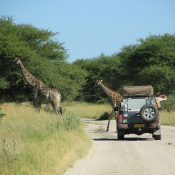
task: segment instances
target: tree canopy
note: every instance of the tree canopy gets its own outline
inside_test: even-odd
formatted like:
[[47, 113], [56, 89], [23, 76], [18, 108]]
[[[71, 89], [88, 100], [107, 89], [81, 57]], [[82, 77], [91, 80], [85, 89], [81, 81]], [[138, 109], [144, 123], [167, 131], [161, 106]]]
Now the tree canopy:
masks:
[[129, 83], [138, 85], [139, 84], [150, 84], [154, 86], [156, 90], [159, 90], [169, 94], [174, 92], [175, 76], [175, 36], [169, 34], [165, 34], [161, 36], [149, 36], [148, 38], [139, 40], [139, 44], [132, 46], [125, 47], [118, 55], [122, 58], [121, 59], [123, 67], [123, 72], [126, 72], [125, 76], [129, 77], [128, 81]]
[[175, 35], [165, 34], [164, 35], [150, 36], [145, 39], [140, 39], [137, 44], [123, 47], [120, 52], [109, 56], [102, 55], [97, 58], [82, 60], [78, 60], [73, 63], [77, 65], [84, 69], [88, 72], [87, 83], [83, 88], [84, 94], [94, 95], [99, 93], [96, 88], [93, 88], [96, 80], [99, 79], [103, 79], [111, 88], [116, 89], [120, 89], [124, 85], [152, 85], [156, 91], [160, 91], [163, 93], [170, 94], [174, 93], [175, 89]]
[[103, 79], [113, 90], [120, 90], [123, 85], [153, 85], [155, 91], [160, 91], [168, 95], [175, 93], [174, 83], [175, 85], [175, 35], [171, 34], [157, 35], [151, 35], [144, 39], [140, 39], [137, 44], [130, 45], [123, 47], [119, 53], [115, 53], [109, 56], [102, 54], [96, 58], [86, 59], [81, 59], [77, 60], [73, 63], [68, 63], [67, 59], [68, 57], [64, 44], [56, 40], [55, 37], [58, 34], [51, 31], [37, 28], [31, 25], [21, 24], [15, 24], [12, 18], [4, 17], [6, 18], [0, 18], [0, 91], [1, 99], [3, 98], [13, 100], [27, 100], [30, 98], [31, 90], [25, 83], [19, 68], [13, 61], [15, 57], [19, 57], [30, 72], [50, 87], [59, 89], [65, 99], [74, 99], [94, 102], [101, 101], [101, 97], [104, 97], [102, 92], [98, 90], [95, 84], [96, 80]]
[[48, 86], [60, 89], [64, 97], [68, 99], [73, 99], [77, 96], [78, 92], [81, 88], [84, 83], [84, 76], [86, 76], [85, 72], [76, 66], [70, 64], [66, 61], [67, 57], [67, 52], [62, 43], [58, 42], [54, 38], [56, 34], [48, 30], [39, 29], [31, 25], [17, 24], [14, 23], [12, 18], [5, 17], [7, 18], [0, 18], [0, 86], [1, 98], [12, 99], [17, 100], [23, 98], [30, 97], [31, 91], [29, 87], [25, 85], [24, 80], [20, 71], [19, 67], [13, 63], [14, 57], [19, 57], [24, 64], [33, 75], [44, 82]]

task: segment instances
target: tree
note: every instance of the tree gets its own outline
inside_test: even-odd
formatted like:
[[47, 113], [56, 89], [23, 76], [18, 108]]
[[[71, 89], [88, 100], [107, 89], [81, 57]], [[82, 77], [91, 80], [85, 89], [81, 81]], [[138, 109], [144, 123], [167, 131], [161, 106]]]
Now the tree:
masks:
[[67, 52], [62, 43], [54, 40], [56, 33], [47, 30], [39, 29], [31, 25], [17, 24], [14, 23], [12, 18], [5, 17], [7, 18], [0, 18], [0, 91], [1, 97], [4, 96], [9, 99], [18, 100], [26, 100], [30, 99], [31, 89], [25, 85], [23, 77], [18, 66], [13, 63], [14, 57], [19, 57], [23, 63], [30, 71], [34, 75], [39, 79], [43, 81], [48, 86], [60, 89], [64, 97], [71, 99], [75, 98], [84, 82], [85, 72], [79, 68], [73, 65], [67, 63]]
[[165, 34], [161, 36], [149, 36], [148, 38], [139, 40], [139, 44], [125, 47], [122, 50], [122, 51], [117, 55], [121, 57], [122, 63], [122, 67], [123, 77], [128, 80], [127, 81], [128, 84], [138, 85], [151, 84], [156, 88], [154, 89], [158, 89], [166, 93], [172, 93], [174, 90], [174, 86], [175, 80], [173, 75], [175, 74], [175, 35]]
[[87, 72], [86, 84], [82, 87], [81, 96], [90, 97], [84, 99], [90, 101], [95, 101], [100, 100], [96, 98], [92, 98], [92, 96], [102, 96], [95, 86], [95, 81], [98, 79], [103, 79], [111, 88], [116, 90], [120, 89], [124, 85], [144, 85], [148, 84], [153, 85], [155, 91], [159, 90], [166, 94], [170, 94], [174, 92], [175, 76], [175, 35], [165, 34], [164, 35], [150, 36], [145, 39], [140, 39], [138, 44], [126, 46], [118, 53], [114, 54], [110, 56], [100, 55], [99, 57], [86, 60], [78, 60], [73, 63], [77, 65]]
[[[119, 89], [122, 83], [121, 84], [120, 69], [120, 60], [118, 56], [114, 55], [110, 56], [106, 56], [103, 54], [96, 58], [83, 60], [78, 60], [74, 62], [74, 64], [79, 66], [79, 67], [87, 72], [86, 83], [83, 87], [83, 88], [79, 96], [80, 99], [92, 102], [100, 101], [104, 101], [105, 96], [96, 86], [96, 81], [102, 79], [108, 84], [109, 84], [111, 88], [115, 89]], [[103, 100], [100, 98], [103, 97]]]

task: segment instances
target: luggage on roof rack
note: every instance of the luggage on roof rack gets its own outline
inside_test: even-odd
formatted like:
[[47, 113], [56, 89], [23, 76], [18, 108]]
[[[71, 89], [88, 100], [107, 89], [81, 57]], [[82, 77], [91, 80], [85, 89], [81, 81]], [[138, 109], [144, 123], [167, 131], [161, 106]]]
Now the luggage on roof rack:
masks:
[[154, 88], [150, 85], [147, 85], [143, 86], [123, 86], [123, 96], [152, 96], [154, 94], [153, 89]]

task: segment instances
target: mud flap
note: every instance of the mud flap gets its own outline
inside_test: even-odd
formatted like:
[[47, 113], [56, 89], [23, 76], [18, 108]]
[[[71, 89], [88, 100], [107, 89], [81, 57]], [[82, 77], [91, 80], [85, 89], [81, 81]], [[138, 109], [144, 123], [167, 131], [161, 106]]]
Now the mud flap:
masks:
[[153, 135], [161, 135], [161, 129], [159, 129], [155, 131], [154, 130]]

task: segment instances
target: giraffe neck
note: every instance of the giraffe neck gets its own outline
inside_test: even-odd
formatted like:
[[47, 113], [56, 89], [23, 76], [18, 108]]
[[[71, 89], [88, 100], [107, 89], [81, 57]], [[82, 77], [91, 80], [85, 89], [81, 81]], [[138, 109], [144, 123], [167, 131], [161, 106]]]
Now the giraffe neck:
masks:
[[57, 93], [59, 92], [55, 89], [51, 89], [47, 86], [40, 80], [39, 80], [32, 75], [25, 67], [21, 62], [17, 63], [19, 64], [24, 78], [28, 84], [32, 86], [34, 88], [34, 92], [38, 92], [38, 91], [44, 96], [48, 99], [49, 99], [50, 94]]
[[104, 84], [100, 83], [99, 85], [105, 93], [109, 98], [112, 97], [113, 91], [106, 87]]
[[24, 77], [24, 78], [29, 85], [34, 86], [35, 86], [36, 82], [36, 78], [27, 70], [21, 62], [19, 64]]
[[27, 83], [33, 87], [35, 95], [36, 95], [37, 97], [38, 91], [44, 96], [48, 99], [51, 91], [51, 89], [46, 86], [41, 80], [39, 80], [32, 75], [25, 67], [20, 61], [19, 63], [23, 76]]
[[40, 91], [42, 95], [43, 95], [48, 99], [50, 94], [50, 90], [51, 91], [49, 87], [48, 87], [41, 81], [40, 80], [39, 88], [38, 88]]
[[123, 97], [117, 92], [113, 91], [104, 85], [105, 84], [100, 83], [99, 85], [103, 90], [110, 100], [111, 101], [111, 105], [114, 107], [118, 106], [118, 103], [122, 101], [123, 99]]

